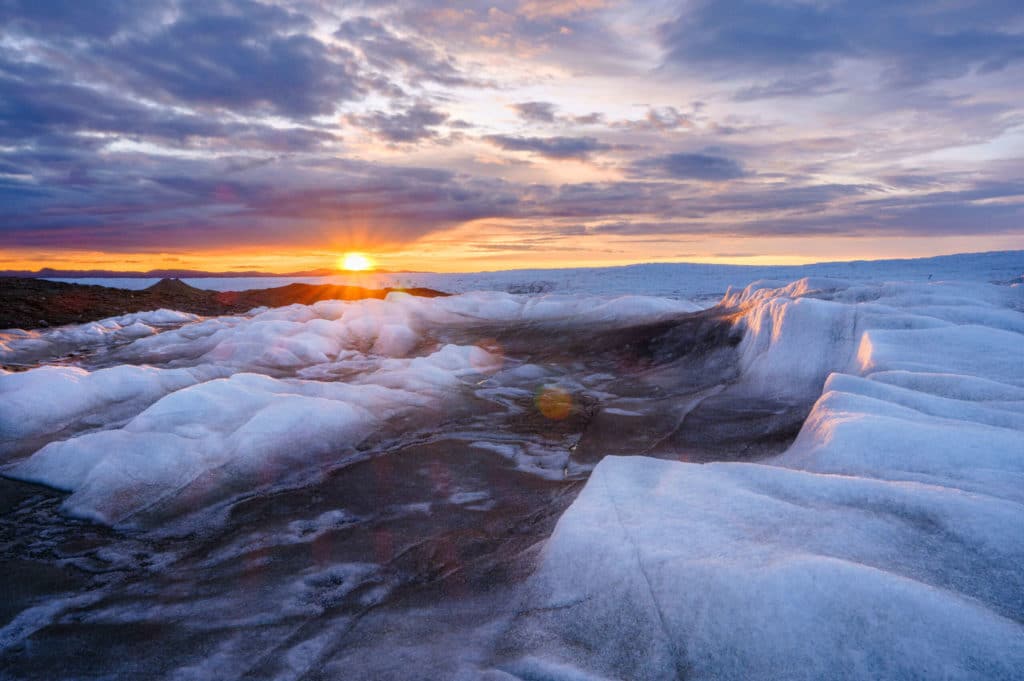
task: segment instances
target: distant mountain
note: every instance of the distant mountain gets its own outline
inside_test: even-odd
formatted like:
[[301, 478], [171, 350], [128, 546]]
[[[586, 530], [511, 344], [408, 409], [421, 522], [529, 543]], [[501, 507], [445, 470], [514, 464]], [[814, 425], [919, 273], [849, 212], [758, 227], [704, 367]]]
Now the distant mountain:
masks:
[[[325, 268], [285, 273], [264, 272], [252, 270], [232, 272], [213, 272], [198, 270], [174, 269], [159, 269], [144, 271], [84, 270], [71, 270], [48, 268], [43, 268], [37, 271], [19, 270], [0, 270], [0, 276], [30, 278], [139, 278], [223, 278], [254, 277], [315, 277], [339, 275], [357, 275], [362, 273]], [[378, 269], [364, 272], [368, 274], [382, 274], [407, 273], [407, 270], [387, 270]]]

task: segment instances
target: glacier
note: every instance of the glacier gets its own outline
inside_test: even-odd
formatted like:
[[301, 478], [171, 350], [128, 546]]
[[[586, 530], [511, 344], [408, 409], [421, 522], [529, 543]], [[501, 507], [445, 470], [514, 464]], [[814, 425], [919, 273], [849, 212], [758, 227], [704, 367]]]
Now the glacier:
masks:
[[[163, 310], [50, 330], [0, 332], [0, 473], [62, 492], [22, 486], [0, 493], [0, 558], [17, 586], [0, 613], [0, 677], [52, 678], [68, 645], [99, 675], [116, 676], [125, 664], [156, 679], [336, 677], [502, 679], [1014, 679], [1024, 663], [1024, 289], [956, 259], [947, 279], [931, 262], [900, 281], [897, 270], [746, 282], [712, 302], [655, 295], [478, 291], [429, 300], [393, 292], [385, 300], [327, 301], [207, 319]], [[91, 654], [113, 632], [136, 642], [118, 647], [121, 661]]]

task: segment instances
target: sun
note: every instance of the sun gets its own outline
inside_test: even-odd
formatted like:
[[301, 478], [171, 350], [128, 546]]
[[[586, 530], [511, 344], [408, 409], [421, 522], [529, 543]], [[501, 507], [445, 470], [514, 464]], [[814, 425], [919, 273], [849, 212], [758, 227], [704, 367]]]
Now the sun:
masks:
[[355, 252], [351, 252], [345, 254], [339, 261], [340, 268], [349, 271], [364, 271], [372, 269], [374, 265], [373, 261], [369, 257], [364, 254]]

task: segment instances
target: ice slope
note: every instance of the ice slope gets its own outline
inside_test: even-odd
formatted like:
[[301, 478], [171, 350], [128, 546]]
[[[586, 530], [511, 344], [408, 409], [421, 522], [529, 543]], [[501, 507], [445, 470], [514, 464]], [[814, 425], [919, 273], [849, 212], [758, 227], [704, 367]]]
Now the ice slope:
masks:
[[540, 325], [553, 334], [568, 328], [607, 327], [659, 319], [698, 309], [689, 302], [645, 297], [515, 296], [502, 293], [477, 293], [430, 300], [394, 292], [386, 300], [328, 301], [253, 312], [245, 316], [175, 319], [176, 327], [156, 329], [126, 344], [121, 330], [137, 322], [120, 319], [8, 338], [4, 352], [9, 362], [54, 352], [75, 337], [83, 344], [109, 343], [101, 358], [106, 367], [43, 366], [22, 372], [0, 374], [0, 456], [17, 457], [42, 447], [28, 458], [2, 469], [5, 475], [70, 491], [64, 507], [69, 513], [110, 524], [130, 524], [147, 514], [174, 515], [211, 506], [234, 495], [251, 492], [342, 463], [368, 441], [415, 429], [455, 414], [472, 399], [477, 382], [503, 369], [500, 347], [474, 345], [460, 331]]
[[821, 394], [795, 443], [783, 455], [757, 463], [692, 464], [640, 458], [608, 457], [598, 464], [581, 495], [559, 521], [496, 666], [521, 678], [722, 679], [1018, 679], [1024, 662], [1024, 287], [971, 284], [864, 284], [805, 280], [788, 285], [758, 283], [728, 296], [747, 332], [741, 344], [743, 379], [754, 390]]

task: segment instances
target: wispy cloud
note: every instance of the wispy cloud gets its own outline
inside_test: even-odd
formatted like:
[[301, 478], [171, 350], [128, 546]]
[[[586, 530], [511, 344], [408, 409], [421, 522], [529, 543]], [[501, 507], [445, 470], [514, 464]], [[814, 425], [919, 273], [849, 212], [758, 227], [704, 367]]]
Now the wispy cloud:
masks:
[[491, 135], [483, 138], [494, 145], [507, 151], [530, 152], [554, 159], [585, 159], [595, 152], [606, 151], [612, 149], [612, 145], [601, 142], [595, 138], [586, 136], [578, 137], [555, 136], [551, 137], [528, 137], [505, 135]]

